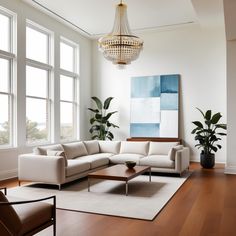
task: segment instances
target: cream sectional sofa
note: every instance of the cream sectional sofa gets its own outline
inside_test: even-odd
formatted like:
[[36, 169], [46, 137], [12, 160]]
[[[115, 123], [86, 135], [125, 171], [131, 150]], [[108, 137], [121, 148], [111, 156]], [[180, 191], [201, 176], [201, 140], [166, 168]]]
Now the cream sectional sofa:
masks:
[[130, 160], [135, 161], [139, 165], [144, 165], [151, 166], [152, 172], [157, 172], [176, 173], [180, 174], [189, 167], [189, 148], [184, 147], [177, 142], [158, 142], [140, 141], [136, 142], [124, 141], [83, 141], [45, 146], [35, 148], [33, 153], [20, 155], [18, 159], [18, 177], [19, 181], [26, 181], [39, 182], [59, 185], [59, 190], [62, 184], [87, 176], [88, 173], [96, 170], [101, 169], [113, 164], [120, 164]]

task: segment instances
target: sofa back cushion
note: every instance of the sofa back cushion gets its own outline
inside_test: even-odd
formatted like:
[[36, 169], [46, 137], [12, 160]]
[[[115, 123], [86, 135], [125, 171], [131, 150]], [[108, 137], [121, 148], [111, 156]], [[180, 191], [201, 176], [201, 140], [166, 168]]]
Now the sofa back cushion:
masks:
[[149, 142], [142, 142], [138, 141], [138, 142], [127, 141], [123, 141], [121, 142], [120, 153], [132, 153], [136, 154], [147, 155], [148, 151]]
[[168, 154], [172, 147], [173, 147], [179, 144], [179, 142], [150, 142], [148, 155], [168, 155]]
[[47, 150], [63, 151], [62, 145], [60, 144], [56, 144], [54, 145], [42, 146], [36, 147], [33, 149], [33, 153], [37, 155], [47, 155]]
[[178, 145], [173, 147], [169, 150], [169, 151], [168, 155], [170, 159], [170, 160], [175, 161], [175, 158], [176, 152], [183, 149], [183, 145]]
[[120, 146], [121, 142], [119, 141], [99, 141], [99, 146], [101, 154], [102, 153], [111, 153], [118, 154], [120, 150]]
[[51, 150], [47, 150], [47, 156], [62, 156], [64, 159], [65, 163], [65, 167], [69, 166], [68, 165], [68, 162], [64, 151], [59, 151]]
[[[0, 208], [0, 222], [10, 231], [11, 235], [18, 235], [19, 232], [21, 228], [21, 222], [19, 217], [14, 209], [11, 205], [1, 205]], [[0, 190], [0, 202], [8, 202], [8, 201], [4, 194]]]
[[65, 152], [67, 159], [74, 159], [74, 158], [86, 155], [88, 155], [88, 153], [85, 146], [83, 142], [73, 142], [75, 143], [62, 144], [62, 146]]
[[88, 153], [90, 155], [99, 153], [99, 145], [97, 140], [92, 140], [88, 141], [84, 141], [85, 146]]

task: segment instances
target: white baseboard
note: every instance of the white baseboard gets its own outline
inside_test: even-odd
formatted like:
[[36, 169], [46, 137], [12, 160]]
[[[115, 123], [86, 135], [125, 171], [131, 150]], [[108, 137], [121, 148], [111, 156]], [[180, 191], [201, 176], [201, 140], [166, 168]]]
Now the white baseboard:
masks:
[[225, 167], [225, 169], [224, 173], [227, 174], [236, 174], [236, 166], [227, 166], [229, 167]]
[[0, 180], [4, 180], [12, 178], [17, 177], [18, 173], [18, 169], [11, 169], [13, 170], [8, 170], [0, 171]]

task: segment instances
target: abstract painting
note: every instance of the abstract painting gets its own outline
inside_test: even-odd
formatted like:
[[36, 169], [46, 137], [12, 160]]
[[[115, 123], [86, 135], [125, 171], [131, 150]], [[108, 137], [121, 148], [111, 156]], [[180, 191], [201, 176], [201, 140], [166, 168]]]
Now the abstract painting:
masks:
[[130, 137], [178, 137], [179, 99], [179, 83], [180, 75], [175, 74], [173, 75], [157, 75], [153, 76], [131, 77], [131, 104]]

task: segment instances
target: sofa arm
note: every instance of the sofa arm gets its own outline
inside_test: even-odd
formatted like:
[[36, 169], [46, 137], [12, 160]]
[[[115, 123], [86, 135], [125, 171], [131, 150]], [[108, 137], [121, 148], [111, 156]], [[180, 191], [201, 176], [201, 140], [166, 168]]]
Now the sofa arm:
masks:
[[181, 173], [188, 168], [189, 168], [190, 160], [190, 152], [188, 147], [184, 147], [182, 150], [178, 150], [176, 153], [175, 160], [175, 168], [176, 172]]
[[58, 156], [49, 156], [30, 154], [22, 154], [24, 155], [19, 155], [18, 160], [18, 177], [19, 181], [22, 180], [38, 182], [50, 183], [55, 184], [60, 184], [64, 182], [65, 180], [65, 164], [64, 157]]

